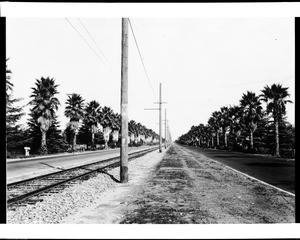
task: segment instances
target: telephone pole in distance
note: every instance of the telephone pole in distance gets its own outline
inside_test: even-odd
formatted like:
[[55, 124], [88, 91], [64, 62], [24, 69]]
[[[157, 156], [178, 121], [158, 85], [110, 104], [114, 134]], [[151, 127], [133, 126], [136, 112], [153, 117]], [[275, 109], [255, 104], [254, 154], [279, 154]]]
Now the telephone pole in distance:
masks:
[[145, 110], [159, 110], [159, 151], [161, 154], [162, 150], [162, 119], [161, 104], [163, 104], [167, 102], [162, 102], [162, 97], [161, 84], [160, 82], [159, 89], [159, 102], [155, 102], [155, 104], [159, 104], [159, 108], [157, 109], [156, 108], [146, 109]]

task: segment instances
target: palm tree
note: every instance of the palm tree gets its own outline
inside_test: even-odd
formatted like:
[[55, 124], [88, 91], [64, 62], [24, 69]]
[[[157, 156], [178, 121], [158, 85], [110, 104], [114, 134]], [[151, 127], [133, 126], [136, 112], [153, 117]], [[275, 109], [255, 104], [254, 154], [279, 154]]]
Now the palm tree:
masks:
[[242, 111], [240, 107], [238, 106], [231, 106], [229, 109], [228, 116], [230, 125], [230, 129], [229, 136], [234, 142], [235, 147], [238, 144], [242, 131], [244, 127], [242, 116]]
[[141, 130], [140, 139], [142, 140], [142, 144], [145, 144], [146, 139], [147, 129], [144, 125], [142, 125]]
[[115, 116], [113, 111], [110, 107], [104, 106], [102, 109], [100, 116], [99, 114], [99, 119], [100, 123], [103, 127], [103, 131], [105, 143], [105, 147], [107, 150], [108, 146], [108, 143], [110, 134], [112, 131], [112, 127], [114, 126], [115, 122]]
[[222, 129], [222, 130], [224, 137], [224, 147], [227, 147], [227, 131], [230, 126], [229, 112], [229, 108], [227, 107], [222, 107], [220, 110], [220, 115], [218, 120]]
[[136, 127], [135, 140], [138, 144], [139, 146], [140, 143], [140, 139], [141, 141], [140, 135], [141, 135], [143, 130], [142, 127], [141, 123], [138, 122], [136, 125]]
[[145, 142], [148, 144], [150, 144], [152, 139], [152, 133], [151, 129], [146, 129], [145, 132]]
[[85, 112], [84, 111], [84, 100], [80, 94], [73, 93], [73, 94], [68, 95], [68, 99], [66, 101], [67, 107], [66, 105], [65, 111], [64, 113], [66, 117], [70, 118], [70, 120], [69, 124], [70, 128], [73, 132], [73, 138], [72, 149], [73, 153], [75, 151], [76, 143], [76, 137], [78, 133], [79, 125], [79, 121], [83, 119], [84, 117]]
[[119, 134], [121, 127], [121, 115], [117, 113], [113, 113], [113, 121], [111, 125], [113, 139], [112, 139], [115, 145], [116, 145], [117, 141], [118, 143], [119, 138]]
[[286, 109], [285, 105], [288, 103], [292, 103], [292, 101], [285, 99], [291, 95], [287, 92], [288, 88], [289, 87], [285, 88], [280, 84], [273, 84], [270, 88], [267, 84], [267, 86], [265, 86], [263, 90], [260, 91], [264, 94], [260, 94], [262, 100], [266, 102], [267, 104], [267, 113], [271, 113], [274, 121], [275, 137], [276, 148], [275, 151], [275, 156], [280, 156], [279, 149], [279, 122], [282, 121], [283, 116], [286, 114]]
[[52, 124], [52, 120], [53, 120], [55, 116], [55, 112], [60, 104], [59, 100], [54, 96], [58, 93], [57, 89], [58, 85], [55, 85], [55, 80], [49, 77], [45, 78], [42, 77], [40, 80], [36, 78], [35, 88], [32, 88], [33, 92], [30, 96], [34, 99], [29, 102], [29, 106], [30, 105], [34, 106], [31, 110], [33, 114], [36, 118], [42, 135], [41, 144], [41, 148], [40, 150], [41, 154], [47, 154], [46, 133]]
[[128, 123], [128, 132], [130, 139], [130, 146], [133, 146], [135, 138], [135, 134], [137, 130], [135, 129], [137, 128], [136, 125], [137, 124], [134, 120], [130, 120]]
[[205, 128], [204, 124], [199, 124], [199, 125], [193, 128], [193, 127], [192, 125], [191, 132], [193, 139], [193, 141], [197, 141], [198, 145], [201, 147], [203, 147], [205, 142], [206, 136]]
[[259, 98], [260, 97], [255, 95], [255, 93], [247, 91], [247, 94], [243, 94], [241, 101], [240, 99], [240, 104], [242, 112], [243, 112], [243, 116], [242, 116], [246, 126], [248, 129], [250, 133], [250, 148], [253, 149], [253, 144], [254, 146], [253, 139], [253, 134], [257, 127], [258, 122], [261, 120], [262, 116], [262, 110], [261, 103]]
[[85, 121], [90, 130], [92, 137], [92, 148], [96, 147], [95, 146], [95, 139], [94, 141], [95, 133], [96, 133], [98, 129], [97, 127], [99, 116], [101, 113], [101, 107], [99, 103], [97, 101], [93, 100], [86, 105], [85, 110]]
[[191, 128], [191, 132], [190, 132], [192, 137], [193, 145], [195, 145], [195, 141], [199, 143], [197, 144], [201, 147], [207, 147], [207, 135], [206, 128], [204, 124], [198, 124], [200, 125]]
[[216, 144], [218, 148], [219, 146], [219, 140], [220, 124], [219, 122], [220, 114], [222, 114], [218, 111], [214, 111], [216, 112], [213, 112], [211, 117], [209, 118], [208, 123], [213, 129], [214, 130], [214, 134], [212, 135], [216, 135]]
[[208, 124], [206, 125], [205, 126], [205, 134], [207, 143], [207, 147], [209, 147], [213, 148], [214, 146], [214, 141], [213, 137], [214, 135], [214, 131], [213, 127], [212, 127]]

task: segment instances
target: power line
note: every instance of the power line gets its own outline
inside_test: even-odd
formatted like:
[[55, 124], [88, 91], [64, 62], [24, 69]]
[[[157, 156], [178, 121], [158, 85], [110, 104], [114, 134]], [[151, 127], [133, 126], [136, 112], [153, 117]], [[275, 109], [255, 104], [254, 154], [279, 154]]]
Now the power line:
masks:
[[[288, 76], [286, 77], [280, 78], [276, 78], [272, 79], [259, 81], [253, 82], [242, 83], [227, 85], [219, 86], [211, 88], [207, 88], [210, 89], [223, 88], [227, 87], [231, 87], [243, 85], [249, 85], [253, 84], [260, 83], [264, 82], [265, 83], [273, 81], [273, 82], [277, 80], [277, 81], [279, 80], [284, 80], [282, 82], [286, 82], [291, 80], [295, 77], [293, 76]], [[282, 79], [287, 79], [285, 80]]]
[[79, 35], [89, 47], [100, 60], [105, 64], [105, 62], [103, 60], [91, 46], [86, 40], [75, 27], [68, 19], [69, 18], [65, 18], [69, 23], [72, 27]]
[[97, 43], [94, 39], [91, 34], [88, 30], [84, 23], [82, 22], [80, 18], [77, 18], [88, 34], [96, 46], [103, 56], [104, 58], [107, 62], [111, 71], [112, 67], [112, 66], [110, 62], [106, 56]]
[[[111, 69], [107, 66], [107, 64], [98, 54], [86, 40], [80, 33], [76, 28], [68, 19], [69, 18], [65, 18], [72, 27], [84, 41], [89, 47], [97, 57], [99, 59], [105, 64], [105, 66], [109, 68], [109, 69], [111, 73]], [[114, 77], [118, 80], [116, 76], [114, 74]]]
[[156, 97], [154, 91], [150, 82], [150, 80], [147, 72], [145, 66], [140, 50], [136, 39], [132, 25], [130, 19], [128, 19], [131, 30], [134, 38], [137, 49], [142, 63], [147, 79], [150, 86], [153, 94], [154, 96], [155, 97]]

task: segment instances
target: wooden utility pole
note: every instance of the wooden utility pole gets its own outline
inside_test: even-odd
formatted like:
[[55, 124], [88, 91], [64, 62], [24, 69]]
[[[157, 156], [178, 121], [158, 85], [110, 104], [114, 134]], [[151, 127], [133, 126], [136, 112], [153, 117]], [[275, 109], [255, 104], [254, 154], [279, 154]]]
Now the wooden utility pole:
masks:
[[172, 141], [171, 134], [170, 135], [170, 130], [169, 125], [167, 120], [167, 136], [168, 140], [168, 144], [169, 146]]
[[161, 105], [167, 102], [162, 102], [161, 85], [161, 84], [160, 82], [159, 89], [159, 102], [154, 102], [157, 104], [159, 104], [159, 108], [148, 108], [144, 110], [159, 110], [159, 151], [161, 154], [162, 150], [162, 118]]
[[128, 18], [122, 18], [122, 46], [121, 69], [121, 138], [120, 159], [120, 183], [124, 183], [128, 182]]
[[167, 111], [165, 108], [165, 150], [167, 147]]
[[162, 104], [161, 99], [161, 84], [160, 82], [159, 89], [159, 137], [160, 135], [159, 140], [159, 151], [161, 154], [162, 150], [162, 119], [161, 104]]

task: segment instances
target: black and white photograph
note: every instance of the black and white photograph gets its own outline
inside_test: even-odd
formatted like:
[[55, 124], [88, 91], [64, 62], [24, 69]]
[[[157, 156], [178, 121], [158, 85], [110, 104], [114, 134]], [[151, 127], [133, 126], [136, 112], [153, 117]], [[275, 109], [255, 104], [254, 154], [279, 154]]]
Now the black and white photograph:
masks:
[[[65, 11], [54, 4], [47, 8], [40, 3], [40, 12], [33, 7], [31, 15], [7, 4], [3, 8], [6, 25], [6, 204], [6, 225], [70, 225], [75, 230], [85, 225], [105, 227], [123, 225], [143, 226], [148, 225], [193, 227], [210, 226], [222, 227], [273, 226], [272, 231], [285, 225], [296, 227], [295, 194], [295, 13], [286, 14], [281, 2], [270, 6], [270, 12], [256, 11], [260, 6], [256, 4], [246, 12], [244, 5], [228, 13], [233, 5], [185, 4], [123, 4], [103, 3], [83, 4], [81, 14], [77, 11], [81, 4], [63, 4]], [[192, 235], [185, 230], [188, 237], [202, 237], [202, 235]], [[135, 11], [128, 10], [132, 6], [136, 6]], [[174, 237], [176, 230], [168, 236]], [[181, 8], [185, 15], [178, 13]]]

